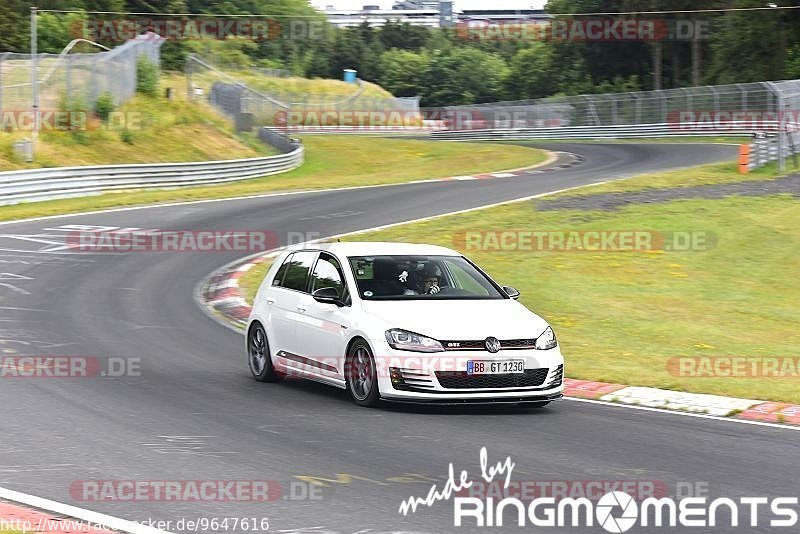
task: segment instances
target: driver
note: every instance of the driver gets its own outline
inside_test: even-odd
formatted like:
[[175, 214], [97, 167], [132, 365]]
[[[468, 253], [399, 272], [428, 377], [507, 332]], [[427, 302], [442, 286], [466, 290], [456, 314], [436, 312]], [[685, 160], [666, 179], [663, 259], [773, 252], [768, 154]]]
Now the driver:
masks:
[[417, 276], [417, 280], [416, 287], [418, 294], [436, 294], [440, 292], [441, 271], [438, 266], [429, 263]]

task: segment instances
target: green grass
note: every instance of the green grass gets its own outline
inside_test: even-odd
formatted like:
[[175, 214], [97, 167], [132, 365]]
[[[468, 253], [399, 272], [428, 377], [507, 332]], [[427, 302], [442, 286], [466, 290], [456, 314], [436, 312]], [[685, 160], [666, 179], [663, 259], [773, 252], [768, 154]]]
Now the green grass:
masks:
[[0, 171], [28, 168], [106, 164], [198, 161], [243, 158], [274, 154], [274, 149], [257, 140], [254, 136], [236, 136], [227, 120], [204, 103], [191, 104], [181, 98], [169, 101], [162, 97], [149, 97], [138, 95], [116, 110], [124, 113], [131, 126], [125, 140], [120, 128], [108, 128], [98, 120], [89, 122], [89, 130], [74, 133], [66, 132], [44, 131], [40, 135], [34, 163], [26, 163], [15, 156], [12, 149], [14, 141], [30, 135], [26, 131], [0, 132]]
[[501, 146], [485, 143], [447, 143], [419, 140], [391, 139], [341, 135], [337, 136], [308, 136], [303, 139], [306, 150], [306, 162], [299, 169], [286, 173], [222, 185], [180, 188], [172, 190], [142, 190], [105, 194], [91, 197], [20, 204], [0, 208], [0, 220], [80, 212], [107, 208], [157, 203], [243, 196], [269, 192], [399, 183], [406, 181], [503, 170], [539, 164], [547, 158], [547, 153], [537, 149], [519, 146]]
[[[335, 79], [322, 79], [318, 78], [312, 79], [296, 77], [278, 78], [260, 75], [253, 71], [236, 71], [228, 73], [253, 89], [269, 93], [276, 92], [293, 94], [298, 96], [305, 96], [312, 99], [319, 97], [327, 98], [334, 96], [346, 97], [358, 92], [361, 88], [354, 84]], [[393, 98], [392, 94], [376, 84], [362, 81], [363, 87], [360, 97], [371, 98]]]
[[272, 263], [271, 261], [265, 261], [255, 265], [239, 278], [239, 285], [241, 293], [247, 302], [250, 303], [254, 302], [256, 294], [260, 285], [267, 273]]
[[[255, 90], [269, 95], [276, 94], [291, 94], [297, 102], [307, 98], [313, 102], [319, 102], [335, 97], [346, 97], [358, 92], [362, 88], [354, 84], [335, 79], [291, 77], [282, 78], [263, 75], [253, 70], [231, 70], [226, 72], [229, 76]], [[392, 94], [381, 87], [373, 83], [362, 81], [363, 87], [360, 97], [377, 99], [386, 98], [393, 98]], [[192, 75], [192, 80], [195, 86], [209, 91], [214, 82], [223, 80], [220, 76], [210, 72], [206, 73], [200, 72]], [[165, 74], [165, 79], [169, 80], [172, 84], [182, 88], [186, 86], [184, 73], [170, 72]]]
[[771, 180], [777, 176], [777, 165], [773, 163], [745, 174], [739, 174], [735, 164], [724, 162], [665, 172], [642, 175], [623, 180], [615, 180], [578, 191], [559, 193], [548, 198], [556, 198], [577, 195], [618, 192], [637, 191], [650, 188], [687, 187], [712, 184], [719, 184], [753, 180]]
[[[800, 378], [689, 378], [673, 376], [666, 370], [669, 358], [685, 356], [753, 356], [800, 357], [800, 276], [800, 259], [800, 200], [787, 196], [765, 197], [732, 197], [720, 200], [690, 200], [648, 205], [636, 205], [615, 212], [537, 211], [531, 202], [518, 203], [350, 236], [348, 240], [423, 242], [455, 247], [454, 236], [466, 230], [605, 230], [702, 231], [715, 233], [719, 241], [712, 250], [687, 252], [532, 252], [463, 250], [500, 283], [516, 286], [522, 293], [521, 301], [553, 324], [565, 354], [569, 377], [768, 400], [800, 402]], [[723, 169], [707, 165], [689, 172], [687, 180], [708, 173], [722, 180]], [[681, 181], [679, 175], [669, 173], [650, 182], [663, 186]], [[637, 184], [640, 178], [614, 184], [617, 191]], [[729, 169], [729, 181], [738, 180], [735, 170]]]

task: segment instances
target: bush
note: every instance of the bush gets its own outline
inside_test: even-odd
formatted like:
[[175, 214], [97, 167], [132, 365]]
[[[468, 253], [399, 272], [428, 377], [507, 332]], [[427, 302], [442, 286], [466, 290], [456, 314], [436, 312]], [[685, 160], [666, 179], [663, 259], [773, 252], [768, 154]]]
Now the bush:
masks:
[[144, 56], [140, 56], [137, 60], [136, 77], [136, 92], [151, 96], [156, 96], [158, 89], [158, 69], [154, 63]]
[[61, 94], [57, 102], [57, 107], [59, 111], [64, 111], [76, 113], [83, 117], [85, 121], [77, 120], [73, 121], [71, 116], [69, 124], [69, 134], [72, 139], [80, 144], [88, 145], [90, 140], [86, 130], [87, 128], [91, 127], [91, 117], [89, 117], [87, 111], [89, 107], [82, 95], [70, 96], [65, 94]]
[[94, 106], [94, 111], [101, 120], [107, 121], [109, 114], [115, 110], [115, 106], [112, 95], [108, 92], [104, 92], [96, 99]]
[[133, 133], [129, 130], [128, 129], [124, 129], [120, 131], [120, 140], [125, 143], [128, 144], [133, 145], [134, 143]]

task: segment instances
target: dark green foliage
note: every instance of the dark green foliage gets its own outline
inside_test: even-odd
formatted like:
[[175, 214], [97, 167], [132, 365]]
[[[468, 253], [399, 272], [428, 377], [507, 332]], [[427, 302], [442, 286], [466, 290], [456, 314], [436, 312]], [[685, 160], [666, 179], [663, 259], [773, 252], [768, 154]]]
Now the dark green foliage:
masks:
[[[169, 40], [161, 49], [161, 67], [180, 71], [187, 53], [204, 48], [237, 54], [223, 58], [242, 67], [252, 65], [286, 69], [299, 76], [341, 79], [344, 68], [356, 68], [361, 79], [379, 83], [398, 96], [421, 96], [427, 106], [542, 97], [557, 94], [592, 93], [800, 78], [800, 10], [783, 10], [635, 15], [625, 17], [659, 21], [673, 28], [677, 24], [697, 24], [706, 31], [699, 39], [668, 39], [652, 41], [601, 42], [537, 40], [465, 40], [452, 29], [433, 29], [392, 22], [381, 28], [364, 25], [338, 30], [326, 23], [324, 14], [314, 10], [305, 0], [47, 0], [37, 3], [41, 9], [69, 9], [208, 14], [252, 14], [260, 19], [279, 23], [280, 34], [234, 49], [201, 42]], [[765, 7], [766, 0], [549, 0], [546, 10], [570, 20], [578, 13], [716, 9], [732, 7]], [[29, 45], [29, 2], [6, 0], [0, 13], [0, 51], [28, 52]], [[77, 19], [96, 15], [43, 13], [39, 19], [39, 51], [58, 53], [72, 38]], [[143, 65], [138, 90], [153, 94], [157, 88], [152, 69]], [[117, 46], [119, 42], [103, 42], [108, 46]], [[602, 14], [588, 18], [611, 18]]]

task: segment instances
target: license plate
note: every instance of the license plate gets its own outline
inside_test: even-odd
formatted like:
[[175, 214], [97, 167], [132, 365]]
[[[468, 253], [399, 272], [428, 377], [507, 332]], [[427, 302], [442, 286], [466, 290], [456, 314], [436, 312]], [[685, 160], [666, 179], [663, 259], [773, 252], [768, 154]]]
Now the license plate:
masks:
[[524, 373], [524, 360], [467, 360], [467, 375], [493, 374], [520, 374]]

